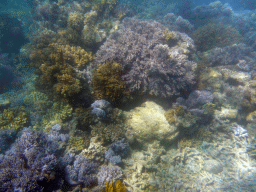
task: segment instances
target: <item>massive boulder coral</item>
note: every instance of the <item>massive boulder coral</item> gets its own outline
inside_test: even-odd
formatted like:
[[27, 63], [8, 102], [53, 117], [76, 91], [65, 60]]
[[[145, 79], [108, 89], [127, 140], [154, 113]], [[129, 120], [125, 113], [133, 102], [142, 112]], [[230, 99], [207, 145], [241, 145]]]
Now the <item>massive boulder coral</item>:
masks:
[[167, 98], [180, 95], [184, 92], [189, 91], [195, 84], [195, 77], [194, 72], [197, 64], [187, 59], [194, 50], [193, 40], [184, 33], [175, 32], [171, 32], [158, 22], [146, 20], [145, 21], [132, 18], [125, 18], [119, 30], [113, 33], [100, 48], [96, 55], [94, 68], [107, 61], [120, 63], [122, 70], [122, 79], [128, 87], [130, 93], [140, 95], [144, 94], [154, 96]]

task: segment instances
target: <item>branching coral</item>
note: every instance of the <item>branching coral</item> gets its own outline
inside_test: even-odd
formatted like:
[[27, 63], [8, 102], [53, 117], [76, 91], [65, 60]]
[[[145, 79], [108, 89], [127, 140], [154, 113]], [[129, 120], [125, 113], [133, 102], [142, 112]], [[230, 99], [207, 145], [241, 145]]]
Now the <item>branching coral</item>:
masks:
[[0, 130], [9, 129], [18, 129], [23, 127], [28, 124], [29, 121], [28, 114], [25, 109], [24, 107], [19, 107], [15, 108], [11, 108], [5, 109], [4, 110], [0, 115]]
[[86, 52], [85, 50], [78, 46], [71, 46], [65, 43], [65, 39], [56, 39], [61, 36], [51, 31], [43, 31], [39, 37], [34, 39], [34, 49], [31, 55], [31, 58], [34, 62], [34, 67], [38, 69], [38, 73], [37, 84], [44, 87], [49, 94], [54, 96], [58, 95], [63, 98], [69, 101], [71, 97], [75, 96], [79, 94], [84, 85], [82, 85], [80, 81], [81, 81], [76, 74], [79, 70], [85, 67], [88, 62], [92, 61], [93, 57], [91, 53]]
[[125, 83], [123, 82], [121, 77], [122, 71], [122, 69], [119, 63], [115, 62], [109, 62], [107, 61], [103, 64], [98, 66], [94, 73], [92, 80], [94, 93], [97, 99], [105, 99], [114, 103], [117, 104], [123, 99], [128, 99], [130, 98], [130, 94]]
[[[122, 78], [132, 94], [157, 96], [166, 98], [181, 94], [183, 92], [189, 91], [193, 86], [195, 84], [194, 71], [196, 67], [196, 63], [188, 61], [188, 57], [194, 49], [193, 40], [183, 33], [175, 32], [171, 32], [177, 37], [177, 41], [169, 45], [164, 38], [165, 35], [163, 26], [159, 23], [152, 21], [143, 21], [136, 19], [129, 19], [124, 19], [121, 27], [107, 39], [96, 54], [96, 64], [102, 64], [107, 61], [120, 63], [122, 70]], [[172, 33], [166, 32], [167, 40], [171, 39], [167, 35]]]

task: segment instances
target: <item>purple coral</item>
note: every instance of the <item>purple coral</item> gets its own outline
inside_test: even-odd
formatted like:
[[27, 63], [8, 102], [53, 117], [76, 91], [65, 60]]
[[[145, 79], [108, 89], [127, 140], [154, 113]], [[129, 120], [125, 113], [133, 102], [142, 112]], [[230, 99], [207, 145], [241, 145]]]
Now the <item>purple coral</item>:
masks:
[[111, 181], [115, 182], [116, 180], [120, 180], [123, 176], [121, 169], [117, 166], [103, 166], [97, 175], [98, 179], [98, 183], [99, 185], [104, 186], [106, 181]]
[[[55, 143], [48, 140], [47, 139], [46, 135], [41, 132], [36, 132], [31, 129], [27, 128], [22, 131], [21, 136], [16, 140], [14, 144], [9, 151], [8, 150], [1, 160], [0, 169], [0, 179], [1, 191], [15, 190], [24, 191], [43, 191], [44, 187], [40, 185], [47, 177], [54, 173], [57, 165], [57, 158], [55, 155], [56, 151], [57, 151]], [[56, 182], [55, 187], [59, 187]], [[51, 181], [47, 184], [51, 185]]]
[[127, 157], [130, 153], [130, 147], [127, 141], [124, 138], [118, 141], [117, 141], [109, 146], [109, 148], [105, 153], [105, 158], [115, 165], [118, 164], [122, 163], [122, 158], [123, 158]]
[[96, 64], [105, 62], [105, 60], [119, 62], [123, 70], [122, 78], [129, 88], [130, 93], [142, 95], [143, 94], [162, 97], [169, 97], [179, 95], [183, 92], [188, 91], [192, 88], [195, 83], [195, 79], [194, 70], [196, 66], [195, 62], [188, 61], [185, 49], [187, 53], [194, 49], [193, 40], [183, 33], [175, 32], [171, 32], [175, 35], [175, 40], [171, 46], [168, 45], [164, 37], [164, 26], [157, 22], [153, 21], [144, 21], [133, 18], [125, 18], [120, 29], [113, 33], [100, 48], [96, 55]]
[[67, 181], [72, 185], [82, 184], [86, 187], [90, 187], [97, 184], [97, 180], [96, 173], [97, 172], [96, 167], [93, 163], [90, 162], [87, 158], [82, 155], [77, 155], [73, 164], [74, 165], [68, 165], [65, 170], [66, 171]]

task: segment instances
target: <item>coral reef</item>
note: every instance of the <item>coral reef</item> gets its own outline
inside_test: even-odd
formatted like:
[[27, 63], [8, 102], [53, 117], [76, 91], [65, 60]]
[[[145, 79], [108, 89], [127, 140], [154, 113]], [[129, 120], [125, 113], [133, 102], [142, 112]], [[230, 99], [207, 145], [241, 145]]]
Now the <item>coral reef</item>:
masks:
[[165, 112], [164, 114], [169, 123], [178, 127], [179, 127], [180, 133], [184, 134], [185, 135], [190, 135], [199, 129], [201, 125], [206, 123], [210, 123], [213, 118], [215, 111], [216, 106], [212, 103], [214, 99], [214, 95], [209, 91], [203, 90], [195, 90], [189, 95], [188, 99], [178, 98], [174, 104], [173, 103], [173, 108]]
[[109, 183], [107, 180], [106, 185], [105, 192], [126, 192], [126, 188], [122, 183], [120, 180], [117, 180], [114, 184], [112, 181], [109, 185]]
[[123, 158], [127, 157], [130, 153], [130, 147], [126, 140], [124, 138], [121, 140], [117, 141], [109, 146], [109, 148], [105, 153], [105, 158], [115, 165], [117, 164], [121, 164], [122, 162], [122, 158]]
[[105, 122], [101, 122], [101, 121], [94, 125], [91, 125], [91, 136], [94, 137], [96, 136], [101, 138], [102, 140], [105, 144], [109, 144], [121, 139], [125, 137], [125, 132], [128, 126], [127, 126], [122, 122], [109, 122], [111, 123]]
[[77, 155], [73, 164], [74, 165], [68, 165], [65, 170], [68, 182], [72, 185], [76, 184], [81, 184], [86, 187], [90, 187], [96, 185], [97, 183], [96, 171], [96, 167], [93, 163], [88, 160], [82, 155]]
[[194, 27], [188, 20], [184, 19], [180, 16], [178, 16], [173, 13], [168, 13], [161, 19], [157, 21], [164, 25], [169, 29], [173, 31], [177, 31], [187, 33], [189, 33], [193, 31]]
[[100, 65], [97, 66], [97, 68], [93, 74], [92, 80], [94, 96], [98, 99], [105, 99], [116, 105], [120, 105], [123, 101], [124, 102], [130, 98], [130, 94], [126, 85], [122, 80], [122, 68], [120, 64], [119, 63], [106, 61], [104, 64]]
[[11, 129], [19, 129], [27, 125], [28, 125], [29, 121], [29, 117], [27, 112], [24, 107], [15, 107], [17, 108], [12, 108], [4, 109], [2, 113], [0, 113], [0, 130]]
[[[45, 30], [38, 37], [34, 39], [34, 48], [30, 56], [30, 57], [34, 63], [34, 67], [38, 70], [37, 85], [39, 88], [44, 87], [46, 93], [54, 97], [59, 96], [70, 102], [75, 102], [71, 98], [79, 95], [82, 90], [88, 92], [88, 88], [86, 88], [86, 83], [81, 83], [82, 79], [77, 74], [79, 70], [85, 67], [88, 62], [92, 61], [93, 58], [92, 53], [86, 51], [79, 46], [71, 46], [65, 43], [65, 38], [63, 41], [58, 33], [54, 33], [53, 31], [49, 31]], [[61, 38], [57, 41], [56, 38]]]
[[190, 91], [195, 84], [194, 71], [196, 67], [196, 63], [188, 60], [188, 56], [193, 52], [194, 48], [193, 40], [183, 33], [173, 32], [177, 37], [175, 44], [167, 45], [164, 39], [164, 28], [161, 24], [154, 21], [144, 21], [133, 18], [126, 18], [119, 29], [110, 36], [100, 48], [96, 55], [94, 68], [96, 68], [96, 64], [102, 64], [107, 61], [120, 63], [122, 70], [122, 79], [129, 88], [130, 93], [140, 95], [149, 95], [161, 97], [170, 97], [180, 95], [185, 92]]
[[132, 129], [133, 134], [133, 138], [129, 138], [129, 142], [131, 142], [132, 143], [134, 138], [144, 145], [152, 142], [155, 140], [160, 141], [164, 143], [170, 143], [174, 141], [177, 137], [179, 132], [178, 133], [177, 127], [169, 124], [164, 114], [165, 112], [163, 108], [155, 103], [151, 101], [147, 101], [140, 106], [133, 109], [126, 113], [125, 114], [127, 118], [126, 124], [130, 126]]
[[[10, 190], [39, 191], [48, 190], [52, 187], [51, 191], [59, 187], [58, 183], [54, 176], [54, 171], [57, 165], [57, 159], [55, 155], [58, 150], [58, 144], [54, 141], [48, 140], [46, 136], [42, 133], [33, 131], [32, 129], [27, 128], [22, 131], [21, 136], [17, 139], [11, 149], [5, 153], [0, 165], [0, 175], [1, 190], [5, 191]], [[40, 183], [42, 184], [44, 180], [48, 180], [48, 185], [43, 187]], [[51, 186], [52, 181], [55, 183], [55, 187]]]
[[105, 182], [109, 182], [111, 181], [116, 182], [118, 180], [122, 179], [123, 176], [121, 168], [117, 166], [102, 166], [98, 174], [97, 173], [98, 180], [98, 184], [101, 186], [103, 186], [107, 183]]
[[95, 102], [91, 104], [92, 111], [90, 112], [95, 115], [99, 118], [101, 119], [105, 119], [109, 118], [110, 113], [112, 112], [112, 108], [110, 103], [108, 101], [104, 100], [95, 100], [97, 101], [93, 101]]
[[237, 30], [231, 27], [225, 26], [227, 25], [210, 23], [208, 24], [198, 28], [193, 34], [192, 36], [195, 42], [196, 48], [200, 51], [205, 51], [218, 47], [223, 47], [237, 43], [239, 43], [242, 41], [242, 37]]
[[9, 129], [5, 130], [1, 130], [0, 133], [0, 153], [4, 153], [11, 145], [15, 140], [17, 135], [17, 131], [14, 129]]

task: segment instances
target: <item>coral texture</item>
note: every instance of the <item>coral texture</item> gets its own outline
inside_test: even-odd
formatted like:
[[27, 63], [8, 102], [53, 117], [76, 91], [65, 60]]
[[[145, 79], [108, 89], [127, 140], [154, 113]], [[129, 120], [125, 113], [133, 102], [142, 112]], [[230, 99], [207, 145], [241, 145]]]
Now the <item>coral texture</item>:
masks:
[[164, 37], [164, 28], [160, 23], [153, 21], [144, 21], [133, 18], [125, 18], [120, 29], [113, 33], [100, 48], [96, 55], [96, 64], [102, 64], [107, 61], [120, 63], [122, 70], [122, 79], [128, 87], [131, 93], [146, 94], [162, 97], [168, 97], [178, 95], [185, 91], [189, 91], [195, 83], [194, 74], [194, 70], [196, 67], [196, 63], [189, 61], [188, 56], [194, 49], [193, 40], [183, 33], [175, 32], [175, 38], [170, 45], [166, 44]]
[[22, 131], [22, 135], [17, 139], [11, 149], [7, 151], [1, 162], [0, 167], [0, 177], [1, 191], [9, 190], [16, 191], [14, 190], [29, 191], [43, 191], [43, 186], [40, 186], [38, 182], [42, 181], [45, 179], [49, 179], [49, 183], [54, 177], [54, 170], [57, 164], [57, 159], [54, 154], [58, 152], [58, 144], [55, 142], [47, 139], [46, 135], [40, 132], [36, 132], [31, 129], [27, 128]]
[[98, 174], [97, 173], [98, 180], [98, 184], [102, 186], [104, 186], [107, 180], [108, 182], [112, 181], [114, 182], [122, 178], [123, 176], [123, 175], [121, 170], [122, 169], [117, 166], [102, 166]]
[[127, 141], [126, 142], [124, 138], [118, 141], [117, 141], [109, 146], [109, 148], [105, 153], [105, 158], [115, 165], [118, 164], [122, 163], [122, 158], [123, 158], [127, 157], [130, 153], [130, 147]]
[[210, 23], [208, 24], [198, 28], [193, 34], [192, 36], [199, 51], [205, 51], [218, 47], [223, 47], [237, 43], [239, 43], [242, 41], [242, 37], [239, 33], [235, 28], [226, 26], [227, 25]]
[[97, 184], [96, 170], [96, 166], [92, 163], [87, 160], [83, 155], [77, 155], [73, 164], [74, 165], [68, 165], [65, 170], [66, 172], [67, 179], [70, 184], [82, 184], [87, 187], [89, 187]]
[[97, 66], [97, 68], [94, 73], [92, 78], [93, 88], [94, 94], [96, 98], [101, 99], [105, 99], [110, 101], [115, 104], [121, 103], [120, 102], [124, 99], [128, 99], [130, 96], [129, 92], [126, 85], [122, 80], [122, 68], [120, 64], [115, 62], [110, 62], [106, 61], [104, 64], [100, 65]]

